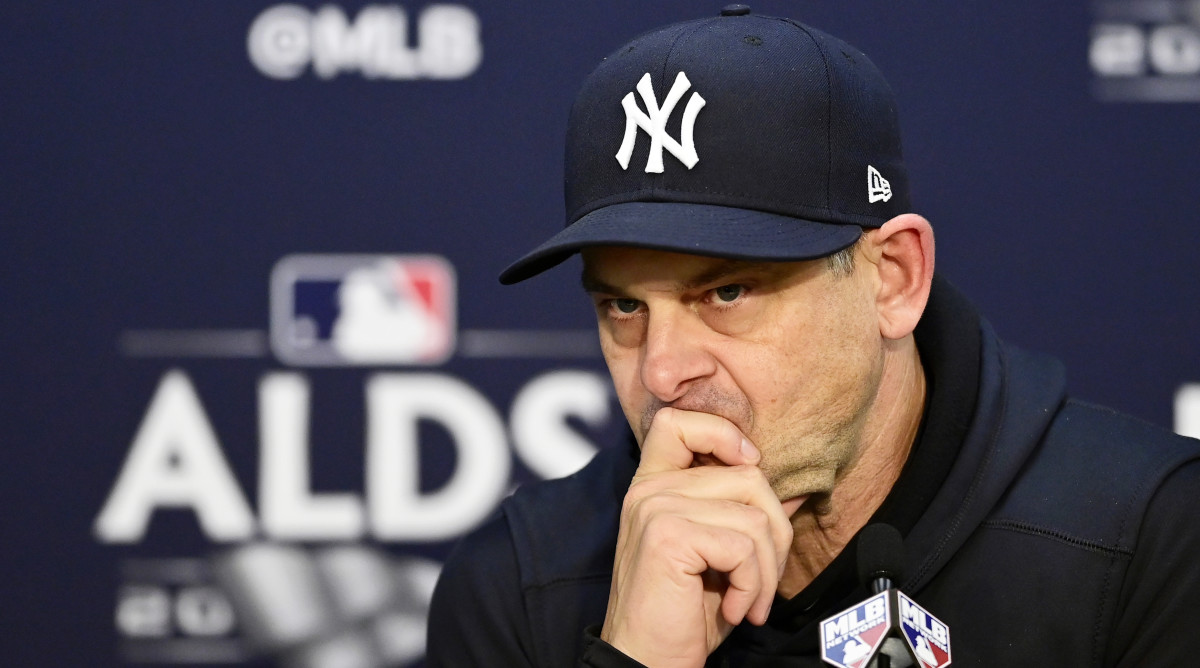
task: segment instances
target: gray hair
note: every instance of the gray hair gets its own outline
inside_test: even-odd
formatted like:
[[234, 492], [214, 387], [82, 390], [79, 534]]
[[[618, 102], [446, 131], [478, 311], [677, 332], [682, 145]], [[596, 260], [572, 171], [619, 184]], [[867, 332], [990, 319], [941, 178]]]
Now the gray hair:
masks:
[[825, 258], [827, 267], [835, 276], [840, 278], [849, 276], [854, 273], [855, 265], [855, 252], [857, 247], [865, 236], [865, 233], [856, 242], [845, 248]]

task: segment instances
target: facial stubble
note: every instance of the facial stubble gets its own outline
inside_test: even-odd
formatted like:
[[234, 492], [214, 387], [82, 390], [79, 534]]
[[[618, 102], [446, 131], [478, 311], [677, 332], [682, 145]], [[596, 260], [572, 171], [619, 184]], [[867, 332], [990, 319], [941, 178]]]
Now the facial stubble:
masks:
[[[805, 495], [813, 495], [813, 500], [807, 505], [818, 510], [833, 489], [838, 472], [845, 466], [853, 448], [854, 438], [843, 425], [809, 425], [816, 430], [803, 434], [799, 428], [784, 436], [779, 443], [755, 443], [763, 456], [758, 466], [766, 476], [777, 498], [781, 501]], [[665, 407], [712, 414], [730, 421], [753, 441], [755, 421], [754, 411], [745, 397], [727, 395], [712, 386], [702, 386], [694, 389], [681, 399], [671, 402], [653, 400], [642, 409], [639, 419], [639, 433], [644, 437], [658, 411]], [[710, 459], [697, 457], [697, 465], [712, 464]]]

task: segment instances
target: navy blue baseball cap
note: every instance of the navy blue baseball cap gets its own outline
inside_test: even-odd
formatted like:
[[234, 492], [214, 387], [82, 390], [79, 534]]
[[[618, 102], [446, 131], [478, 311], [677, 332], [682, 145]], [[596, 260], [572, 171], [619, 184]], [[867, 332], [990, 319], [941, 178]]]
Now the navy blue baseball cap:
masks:
[[569, 116], [565, 160], [566, 228], [502, 271], [500, 282], [513, 284], [553, 267], [586, 246], [630, 246], [743, 260], [788, 261], [821, 258], [852, 245], [863, 232], [911, 209], [893, 93], [880, 72], [862, 52], [839, 39], [791, 19], [755, 15], [745, 5], [731, 5], [717, 17], [674, 24], [640, 36], [607, 57], [584, 82]]

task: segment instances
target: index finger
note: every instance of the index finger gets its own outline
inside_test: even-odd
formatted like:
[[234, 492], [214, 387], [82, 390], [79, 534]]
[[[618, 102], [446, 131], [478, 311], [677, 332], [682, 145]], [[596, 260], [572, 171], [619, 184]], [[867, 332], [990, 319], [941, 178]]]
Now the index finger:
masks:
[[639, 474], [684, 470], [691, 467], [696, 455], [711, 455], [724, 464], [732, 466], [742, 464], [756, 465], [760, 459], [759, 451], [731, 421], [714, 414], [664, 407], [656, 413], [642, 445]]

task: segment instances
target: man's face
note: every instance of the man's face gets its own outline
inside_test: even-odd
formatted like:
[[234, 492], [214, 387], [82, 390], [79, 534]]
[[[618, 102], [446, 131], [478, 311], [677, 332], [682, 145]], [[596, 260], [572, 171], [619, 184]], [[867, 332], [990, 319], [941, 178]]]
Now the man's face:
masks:
[[658, 409], [666, 406], [715, 414], [732, 421], [763, 452], [761, 466], [779, 499], [831, 492], [839, 474], [859, 453], [862, 429], [880, 383], [884, 344], [880, 334], [871, 273], [860, 269], [847, 277], [831, 271], [824, 260], [783, 263], [747, 262], [624, 247], [603, 247], [584, 250], [584, 285], [595, 303], [602, 349], [626, 417], [641, 444]]

